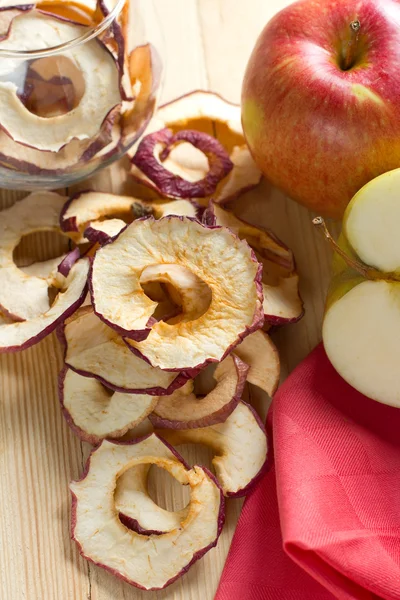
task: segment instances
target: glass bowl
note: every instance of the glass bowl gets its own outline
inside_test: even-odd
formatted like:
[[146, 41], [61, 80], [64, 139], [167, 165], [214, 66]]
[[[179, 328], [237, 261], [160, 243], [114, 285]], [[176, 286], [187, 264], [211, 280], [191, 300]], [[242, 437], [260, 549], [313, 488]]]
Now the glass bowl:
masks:
[[0, 2], [0, 187], [27, 190], [65, 187], [88, 177], [121, 157], [142, 135], [155, 110], [162, 79], [162, 35], [152, 2], [145, 0], [43, 0], [37, 5], [28, 4], [7, 8], [4, 0]]

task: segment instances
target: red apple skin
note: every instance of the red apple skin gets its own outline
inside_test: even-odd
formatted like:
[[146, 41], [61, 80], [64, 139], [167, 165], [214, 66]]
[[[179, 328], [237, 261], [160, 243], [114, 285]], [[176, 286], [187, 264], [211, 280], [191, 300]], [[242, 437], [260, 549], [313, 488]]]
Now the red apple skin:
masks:
[[[273, 18], [260, 35], [247, 66], [242, 89], [242, 122], [247, 141], [256, 163], [270, 181], [295, 200], [324, 215], [340, 218], [353, 195], [372, 178], [400, 166], [400, 3], [390, 0], [302, 0], [283, 10]], [[345, 51], [351, 36], [350, 24], [357, 19], [361, 25], [353, 66], [347, 70], [342, 69]]]

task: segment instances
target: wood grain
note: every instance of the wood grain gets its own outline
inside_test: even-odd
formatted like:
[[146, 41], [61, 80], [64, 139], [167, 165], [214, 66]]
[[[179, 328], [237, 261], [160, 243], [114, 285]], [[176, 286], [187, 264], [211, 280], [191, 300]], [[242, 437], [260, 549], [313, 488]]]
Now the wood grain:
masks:
[[[69, 481], [79, 476], [90, 447], [75, 439], [62, 419], [56, 392], [57, 375], [61, 364], [61, 351], [54, 335], [24, 353], [0, 356], [0, 599], [8, 600], [213, 600], [241, 507], [240, 500], [228, 502], [227, 521], [218, 545], [183, 578], [163, 592], [144, 593], [120, 582], [107, 573], [83, 561], [69, 538]], [[154, 6], [163, 27], [168, 61], [162, 99], [168, 100], [196, 88], [213, 89], [233, 101], [239, 101], [242, 76], [249, 54], [262, 27], [273, 14], [288, 4], [288, 0], [166, 0], [154, 0]], [[239, 213], [272, 229], [294, 250], [301, 277], [301, 288], [307, 315], [299, 324], [281, 330], [274, 336], [280, 350], [284, 378], [319, 341], [324, 301], [329, 275], [330, 250], [312, 229], [310, 213], [265, 183], [256, 192], [251, 192], [251, 203], [244, 197], [236, 207]], [[98, 175], [92, 183], [97, 189], [124, 191], [123, 163]], [[153, 488], [153, 495], [170, 508], [183, 500], [179, 489], [168, 487], [166, 477], [156, 476]], [[191, 462], [210, 461], [210, 454], [199, 449], [185, 448], [184, 453]], [[50, 239], [30, 240], [30, 249], [54, 253], [56, 249]], [[0, 198], [0, 209], [8, 206], [24, 194], [2, 191]], [[257, 402], [267, 408], [267, 399], [257, 397]]]

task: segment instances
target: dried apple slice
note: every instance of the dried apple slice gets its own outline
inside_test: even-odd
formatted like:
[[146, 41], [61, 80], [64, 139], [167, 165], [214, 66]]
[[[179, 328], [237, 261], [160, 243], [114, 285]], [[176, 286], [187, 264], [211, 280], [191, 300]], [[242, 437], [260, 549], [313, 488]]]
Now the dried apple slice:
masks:
[[[128, 58], [128, 66], [132, 87], [136, 94], [135, 101], [132, 106], [123, 112], [122, 121], [122, 136], [123, 140], [129, 140], [132, 136], [137, 136], [140, 131], [144, 131], [153, 114], [157, 99], [157, 91], [160, 87], [162, 68], [162, 61], [155, 47], [151, 44], [147, 44], [138, 46], [131, 51]], [[125, 29], [124, 38], [127, 39], [129, 34], [128, 23], [123, 23], [123, 29]], [[124, 9], [121, 14], [123, 19], [125, 13]], [[127, 2], [124, 8], [131, 4]]]
[[[0, 82], [0, 123], [2, 128], [14, 140], [35, 149], [56, 152], [73, 139], [84, 140], [98, 136], [109, 113], [121, 103], [117, 68], [114, 59], [103, 45], [96, 39], [83, 45], [77, 45], [66, 52], [65, 56], [74, 62], [79, 68], [85, 82], [85, 92], [78, 106], [73, 110], [63, 115], [51, 118], [40, 117], [30, 112], [19, 99], [17, 94], [18, 88], [16, 84], [9, 81]], [[24, 49], [29, 50], [44, 46], [49, 47], [69, 41], [80, 36], [87, 28], [83, 26], [64, 21], [36, 11], [30, 11], [15, 17], [7, 40], [0, 42], [0, 50], [3, 45], [9, 50], [20, 50], [22, 38], [25, 42]], [[0, 66], [0, 74], [5, 75], [15, 69], [15, 59], [3, 59]]]
[[76, 243], [83, 243], [87, 241], [83, 235], [86, 228], [94, 221], [102, 221], [113, 218], [121, 219], [127, 224], [138, 218], [153, 216], [157, 219], [167, 215], [174, 214], [196, 218], [200, 216], [200, 207], [189, 200], [169, 201], [160, 201], [146, 202], [138, 198], [88, 190], [71, 197], [66, 203], [61, 211], [60, 222], [61, 229]]
[[29, 320], [8, 324], [0, 325], [0, 353], [13, 352], [25, 349], [37, 343], [46, 336], [56, 329], [56, 327], [75, 311], [83, 302], [87, 294], [87, 281], [89, 269], [89, 263], [88, 259], [82, 259], [75, 263], [67, 277], [64, 277], [59, 273], [59, 292], [51, 307], [44, 313]]
[[[23, 237], [30, 234], [42, 231], [49, 231], [60, 232], [59, 225], [59, 213], [65, 201], [63, 197], [52, 192], [43, 191], [31, 194], [0, 213], [0, 308], [17, 320], [28, 320], [39, 316], [48, 311], [50, 307], [48, 291], [50, 282], [42, 277], [35, 275], [33, 267], [23, 270], [18, 268], [14, 262], [13, 253]], [[56, 260], [61, 261], [62, 257]]]
[[216, 475], [226, 497], [241, 497], [248, 493], [266, 470], [268, 463], [267, 459], [268, 443], [265, 429], [256, 411], [242, 400], [225, 422], [207, 427], [196, 429], [179, 430], [169, 429], [158, 429], [157, 433], [164, 439], [174, 445], [197, 443], [209, 446], [215, 453], [212, 463], [215, 469]]
[[[180, 131], [175, 134], [168, 128], [145, 136], [142, 140], [132, 160], [132, 164], [139, 168], [155, 185], [163, 196], [178, 198], [202, 198], [207, 197], [215, 192], [218, 185], [230, 172], [233, 166], [228, 154], [218, 140], [207, 134], [193, 130]], [[174, 147], [182, 142], [186, 142], [201, 151], [208, 159], [209, 169], [203, 178], [197, 181], [190, 181], [171, 171], [163, 165]]]
[[240, 358], [249, 368], [246, 378], [249, 383], [258, 387], [267, 393], [271, 398], [278, 387], [280, 376], [280, 362], [278, 350], [270, 338], [265, 332], [260, 330], [255, 332], [243, 340], [243, 342], [235, 348], [234, 354]]
[[236, 407], [241, 398], [244, 388], [249, 367], [236, 356], [232, 355], [225, 358], [217, 367], [213, 375], [216, 385], [206, 396], [199, 396], [194, 392], [195, 382], [191, 379], [181, 388], [170, 395], [160, 397], [152, 415], [149, 417], [154, 426], [161, 428], [188, 429], [204, 427], [225, 421]]
[[[126, 340], [132, 350], [144, 357], [153, 366], [172, 371], [196, 371], [209, 362], [219, 362], [245, 337], [263, 324], [262, 299], [259, 282], [260, 267], [247, 243], [241, 241], [231, 232], [224, 228], [208, 228], [193, 219], [170, 216], [157, 221], [152, 218], [134, 221], [111, 243], [98, 250], [93, 260], [90, 283], [92, 301], [96, 314], [106, 323], [122, 334], [131, 338]], [[157, 264], [178, 265], [186, 268], [209, 287], [211, 292], [211, 303], [203, 315], [192, 321], [182, 319], [179, 323], [173, 324], [152, 319], [156, 303], [144, 294], [140, 279], [144, 269]]]
[[[261, 173], [253, 161], [245, 141], [241, 125], [240, 106], [231, 104], [216, 94], [203, 91], [197, 91], [186, 95], [160, 107], [155, 120], [155, 126], [150, 129], [157, 131], [166, 127], [176, 134], [183, 130], [196, 130], [217, 138], [229, 155], [233, 167], [229, 174], [221, 180], [212, 196], [217, 202], [222, 203], [234, 198], [244, 191], [258, 185], [261, 179]], [[169, 156], [163, 162], [163, 166], [171, 173], [176, 174], [190, 183], [198, 182], [204, 178], [209, 170], [209, 166], [205, 156], [188, 144], [183, 143], [171, 152]], [[134, 162], [131, 169], [131, 173], [134, 179], [161, 194], [168, 195], [171, 191], [163, 189], [155, 184], [152, 176], [148, 177], [133, 158]], [[198, 200], [202, 205], [207, 206], [210, 195]], [[133, 156], [133, 149], [129, 154]]]
[[158, 396], [171, 393], [187, 381], [187, 376], [174, 373], [168, 373], [152, 367], [147, 363], [134, 355], [114, 330], [108, 327], [97, 318], [91, 306], [83, 308], [74, 315], [72, 319], [66, 321], [60, 334], [66, 346], [65, 361], [69, 367], [81, 375], [95, 378], [107, 387], [123, 393], [146, 394]]
[[263, 266], [262, 284], [264, 297], [264, 313], [266, 321], [272, 325], [278, 325], [297, 322], [304, 315], [304, 306], [299, 293], [299, 279], [295, 269], [295, 264], [293, 254], [272, 232], [254, 226], [238, 218], [232, 211], [226, 209], [211, 201], [209, 207], [204, 213], [203, 220], [208, 226], [218, 225], [227, 227], [237, 234], [240, 239], [245, 239], [253, 249], [258, 259]]
[[59, 381], [59, 397], [65, 418], [72, 430], [78, 435], [80, 439], [95, 445], [105, 438], [117, 438], [122, 436], [130, 429], [136, 426], [148, 416], [157, 404], [157, 397], [146, 395], [135, 395], [111, 391], [94, 378], [83, 377], [66, 367], [60, 374]]
[[[82, 556], [109, 571], [125, 581], [141, 589], [150, 590], [162, 589], [184, 574], [195, 561], [216, 545], [224, 520], [224, 498], [214, 478], [207, 470], [197, 466], [190, 470], [174, 450], [154, 434], [130, 443], [113, 443], [105, 441], [91, 453], [82, 480], [71, 483], [72, 501], [72, 537], [77, 543]], [[182, 484], [190, 486], [191, 495], [188, 513], [178, 528], [161, 535], [141, 535], [128, 529], [117, 516], [114, 494], [118, 477], [130, 468], [145, 464], [154, 464], [165, 469]]]
[[188, 506], [179, 511], [168, 511], [163, 509], [154, 502], [149, 495], [147, 485], [148, 476], [151, 465], [145, 465], [141, 464], [127, 471], [118, 479], [115, 495], [115, 503], [121, 522], [129, 528], [138, 533], [146, 535], [158, 535], [179, 528], [181, 524], [187, 517], [189, 510]]

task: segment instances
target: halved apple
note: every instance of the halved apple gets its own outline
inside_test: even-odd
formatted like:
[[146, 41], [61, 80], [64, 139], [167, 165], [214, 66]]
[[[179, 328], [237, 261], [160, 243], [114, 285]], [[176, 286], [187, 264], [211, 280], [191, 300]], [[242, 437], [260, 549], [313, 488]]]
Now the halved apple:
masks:
[[[168, 127], [175, 135], [184, 130], [193, 130], [215, 137], [225, 149], [233, 166], [229, 173], [221, 179], [212, 197], [220, 203], [233, 199], [242, 192], [255, 186], [261, 181], [261, 173], [255, 164], [246, 145], [241, 125], [240, 106], [232, 104], [216, 94], [203, 91], [195, 91], [160, 107], [150, 131], [158, 131]], [[210, 166], [205, 155], [188, 143], [182, 143], [166, 156], [161, 156], [162, 166], [168, 171], [186, 181], [188, 186], [206, 178]], [[157, 185], [150, 172], [150, 178], [144, 173], [131, 152], [133, 162], [131, 173], [134, 179], [160, 194], [176, 194], [177, 190], [170, 189]], [[209, 195], [197, 200], [206, 207], [211, 196]]]
[[94, 445], [99, 443], [103, 438], [116, 438], [121, 437], [130, 429], [136, 426], [148, 416], [157, 404], [157, 397], [146, 395], [135, 395], [113, 391], [107, 388], [95, 379], [82, 376], [67, 367], [61, 371], [59, 378], [59, 397], [63, 412], [67, 422], [71, 428], [81, 439]]
[[157, 405], [149, 418], [155, 427], [179, 429], [189, 429], [203, 427], [218, 423], [224, 422], [236, 407], [241, 398], [244, 388], [249, 367], [235, 355], [229, 355], [217, 367], [212, 375], [216, 385], [210, 392], [204, 395], [195, 394], [195, 380], [190, 380], [182, 387], [170, 395], [159, 397]]
[[176, 373], [169, 373], [152, 367], [146, 362], [134, 355], [114, 330], [108, 327], [95, 315], [91, 306], [86, 306], [76, 313], [71, 319], [67, 320], [59, 333], [65, 344], [65, 363], [72, 369], [83, 376], [92, 377], [96, 379], [107, 387], [122, 393], [145, 394], [157, 396], [170, 393], [187, 382], [187, 376]]
[[[334, 275], [329, 292], [323, 327], [323, 341], [328, 356], [334, 367], [347, 382], [366, 396], [383, 403], [400, 407], [400, 373], [397, 362], [400, 349], [400, 248], [396, 227], [399, 211], [397, 190], [400, 183], [400, 168], [374, 179], [359, 191], [347, 207], [343, 223], [343, 232], [338, 246], [334, 245], [337, 252], [334, 261]], [[322, 224], [322, 220], [316, 220], [317, 224]]]
[[218, 225], [227, 227], [236, 233], [240, 239], [245, 239], [253, 249], [258, 259], [263, 264], [263, 271], [262, 282], [264, 298], [264, 313], [267, 323], [274, 325], [297, 322], [304, 315], [304, 308], [302, 300], [299, 294], [299, 278], [296, 272], [293, 254], [271, 231], [256, 227], [240, 219], [232, 212], [211, 201], [203, 216], [203, 221], [209, 226]]
[[84, 235], [85, 229], [94, 222], [105, 221], [112, 219], [118, 219], [127, 224], [138, 218], [149, 216], [159, 219], [167, 215], [174, 214], [196, 218], [200, 216], [200, 207], [190, 200], [168, 201], [163, 200], [147, 202], [138, 198], [88, 190], [72, 196], [65, 204], [61, 212], [60, 221], [61, 229], [76, 243], [81, 244], [87, 241]]
[[[190, 469], [173, 449], [154, 434], [130, 443], [113, 443], [105, 441], [93, 451], [89, 459], [82, 480], [71, 483], [72, 501], [72, 535], [83, 557], [106, 569], [125, 581], [141, 589], [152, 590], [164, 588], [186, 572], [195, 561], [216, 545], [224, 520], [224, 498], [214, 478], [207, 470], [196, 466]], [[161, 535], [141, 535], [128, 529], [118, 517], [114, 495], [119, 477], [132, 467], [152, 464], [164, 468], [181, 483], [191, 487], [191, 499], [188, 512], [177, 528]]]
[[[111, 243], [98, 250], [93, 260], [90, 282], [91, 296], [96, 314], [107, 324], [123, 335], [128, 336], [126, 342], [133, 351], [144, 357], [153, 366], [172, 371], [185, 371], [190, 375], [208, 363], [221, 361], [242, 339], [261, 326], [263, 321], [261, 292], [259, 282], [260, 272], [259, 265], [247, 243], [241, 241], [229, 230], [222, 228], [208, 228], [190, 218], [169, 216], [157, 221], [152, 218], [134, 221]], [[211, 289], [211, 303], [203, 315], [192, 321], [181, 320], [173, 324], [154, 320], [153, 315], [156, 303], [145, 295], [140, 280], [143, 270], [157, 264], [184, 266]]]
[[87, 294], [87, 281], [89, 270], [89, 263], [88, 259], [82, 259], [75, 263], [72, 267], [68, 276], [63, 278], [59, 273], [59, 292], [51, 307], [44, 313], [25, 321], [12, 323], [8, 323], [0, 325], [0, 353], [13, 352], [25, 349], [37, 343], [46, 336], [56, 329], [58, 325], [75, 312], [78, 307], [82, 304]]
[[197, 443], [207, 445], [216, 453], [212, 461], [217, 477], [226, 497], [238, 497], [246, 495], [263, 474], [268, 464], [267, 459], [268, 443], [265, 429], [256, 411], [242, 400], [225, 422], [196, 429], [156, 429], [157, 433], [164, 439], [174, 445]]

